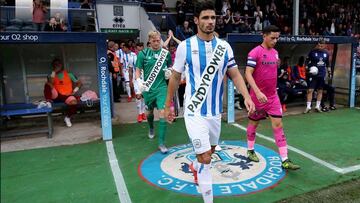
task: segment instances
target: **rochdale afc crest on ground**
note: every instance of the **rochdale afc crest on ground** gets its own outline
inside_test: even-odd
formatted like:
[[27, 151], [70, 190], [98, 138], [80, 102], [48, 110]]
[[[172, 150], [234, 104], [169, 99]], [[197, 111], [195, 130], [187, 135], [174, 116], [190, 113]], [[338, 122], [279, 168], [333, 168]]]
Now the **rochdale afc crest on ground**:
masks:
[[[247, 151], [246, 144], [240, 141], [223, 141], [219, 144], [223, 150], [214, 153], [212, 157], [211, 170], [213, 178], [213, 188], [214, 196], [229, 196], [242, 195], [250, 193], [258, 192], [267, 188], [274, 186], [285, 177], [286, 173], [281, 167], [281, 159], [278, 154], [272, 150], [259, 145], [255, 145], [255, 150], [260, 160], [259, 162], [253, 162], [247, 158], [246, 151]], [[193, 175], [189, 167], [190, 163], [196, 158], [191, 144], [174, 146], [170, 148], [168, 153], [164, 155], [159, 152], [155, 152], [141, 162], [138, 171], [140, 176], [147, 182], [152, 185], [168, 190], [184, 194], [193, 195], [200, 195], [198, 186], [193, 183]]]

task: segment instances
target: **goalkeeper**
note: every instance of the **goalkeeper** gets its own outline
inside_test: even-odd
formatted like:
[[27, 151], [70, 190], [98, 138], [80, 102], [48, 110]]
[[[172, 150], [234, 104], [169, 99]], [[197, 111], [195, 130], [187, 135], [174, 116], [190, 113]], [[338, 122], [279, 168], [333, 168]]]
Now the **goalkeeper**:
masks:
[[169, 52], [165, 49], [161, 47], [161, 39], [159, 31], [150, 31], [148, 35], [149, 41], [149, 47], [140, 52], [137, 57], [136, 68], [136, 80], [137, 86], [138, 91], [136, 92], [137, 96], [142, 94], [144, 98], [147, 111], [147, 117], [149, 125], [149, 133], [148, 135], [150, 139], [153, 139], [155, 135], [154, 130], [154, 115], [153, 111], [155, 107], [158, 109], [160, 119], [158, 131], [159, 149], [162, 153], [167, 153], [168, 149], [166, 147], [164, 142], [166, 131], [167, 124], [164, 118], [164, 112], [167, 89], [166, 78], [169, 78], [171, 74], [171, 70], [169, 68], [172, 64], [171, 60], [171, 56]]
[[325, 82], [326, 71], [328, 71], [328, 77], [332, 78], [331, 73], [329, 66], [329, 55], [326, 49], [326, 45], [324, 40], [320, 40], [316, 47], [308, 54], [307, 62], [307, 66], [309, 71], [308, 84], [309, 84], [307, 94], [307, 99], [306, 108], [304, 113], [309, 113], [311, 110], [311, 103], [313, 95], [314, 90], [317, 90], [317, 95], [316, 102], [315, 111], [322, 112], [320, 105], [322, 99], [323, 89]]

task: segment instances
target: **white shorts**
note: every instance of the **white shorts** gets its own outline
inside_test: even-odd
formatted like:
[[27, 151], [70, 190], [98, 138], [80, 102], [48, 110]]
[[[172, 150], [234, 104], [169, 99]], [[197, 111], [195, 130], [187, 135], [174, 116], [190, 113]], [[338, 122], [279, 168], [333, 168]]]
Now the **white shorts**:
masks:
[[129, 82], [130, 81], [129, 70], [125, 69], [123, 69], [123, 74], [124, 80], [125, 82]]
[[201, 154], [207, 151], [211, 150], [211, 146], [213, 146], [217, 145], [219, 140], [221, 128], [221, 115], [210, 117], [197, 116], [197, 115], [192, 116], [188, 116], [184, 115], [185, 125], [190, 139], [192, 143], [194, 150], [196, 154]]

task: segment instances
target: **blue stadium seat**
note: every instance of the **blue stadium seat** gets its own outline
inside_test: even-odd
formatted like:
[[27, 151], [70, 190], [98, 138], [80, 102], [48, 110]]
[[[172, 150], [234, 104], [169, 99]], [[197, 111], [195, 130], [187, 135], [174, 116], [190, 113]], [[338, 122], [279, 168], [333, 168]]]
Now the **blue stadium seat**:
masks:
[[21, 30], [19, 26], [16, 26], [13, 25], [5, 27], [5, 31], [20, 31]]

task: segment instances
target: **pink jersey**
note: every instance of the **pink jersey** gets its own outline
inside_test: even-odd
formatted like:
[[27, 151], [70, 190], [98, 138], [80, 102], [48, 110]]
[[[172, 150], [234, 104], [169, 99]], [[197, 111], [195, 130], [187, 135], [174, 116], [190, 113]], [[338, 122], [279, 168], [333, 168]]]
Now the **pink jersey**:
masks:
[[[277, 95], [276, 86], [277, 88], [277, 70], [279, 63], [278, 53], [274, 48], [268, 49], [264, 48], [261, 44], [250, 51], [247, 61], [247, 66], [254, 68], [253, 77], [256, 84], [262, 93], [266, 95], [267, 97], [271, 97]], [[251, 96], [256, 98], [255, 93], [251, 87], [250, 92]]]

